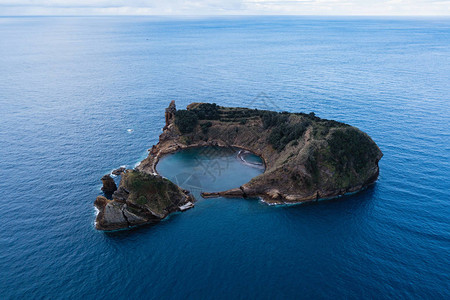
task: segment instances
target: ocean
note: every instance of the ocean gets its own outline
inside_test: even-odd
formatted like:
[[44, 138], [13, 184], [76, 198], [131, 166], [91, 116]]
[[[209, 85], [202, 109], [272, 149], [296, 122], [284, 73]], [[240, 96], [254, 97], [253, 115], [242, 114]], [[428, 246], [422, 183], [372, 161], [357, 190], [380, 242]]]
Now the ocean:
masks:
[[[450, 18], [297, 17], [213, 17], [195, 18], [143, 17], [2, 17], [0, 21], [0, 161], [4, 176], [0, 183], [0, 299], [140, 299], [325, 299], [450, 299]], [[95, 231], [93, 202], [100, 193], [101, 176], [122, 165], [132, 168], [147, 155], [147, 150], [156, 143], [164, 125], [164, 109], [174, 99], [179, 109], [192, 102], [212, 102], [223, 105], [308, 113], [354, 125], [369, 134], [383, 151], [378, 182], [363, 192], [329, 201], [293, 206], [269, 206], [255, 199], [198, 199], [196, 207], [183, 213], [175, 214], [157, 225], [110, 233]], [[225, 187], [229, 183], [225, 175], [221, 179]]]

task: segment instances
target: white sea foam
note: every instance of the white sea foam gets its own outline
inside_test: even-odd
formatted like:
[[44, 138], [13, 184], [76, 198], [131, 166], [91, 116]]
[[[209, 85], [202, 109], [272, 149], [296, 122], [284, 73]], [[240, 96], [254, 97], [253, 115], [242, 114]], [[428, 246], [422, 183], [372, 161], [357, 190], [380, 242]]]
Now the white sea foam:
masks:
[[94, 228], [96, 228], [97, 222], [97, 217], [100, 211], [99, 211], [97, 207], [94, 206], [94, 212], [95, 216], [93, 224], [94, 226]]

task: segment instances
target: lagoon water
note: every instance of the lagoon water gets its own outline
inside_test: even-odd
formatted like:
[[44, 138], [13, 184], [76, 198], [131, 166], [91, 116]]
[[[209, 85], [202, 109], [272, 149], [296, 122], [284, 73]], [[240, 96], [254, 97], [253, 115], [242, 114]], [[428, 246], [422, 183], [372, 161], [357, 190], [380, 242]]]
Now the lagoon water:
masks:
[[162, 157], [158, 163], [156, 169], [159, 174], [166, 177], [181, 187], [192, 192], [198, 200], [201, 192], [217, 192], [239, 187], [265, 171], [262, 159], [256, 155], [250, 154], [239, 156], [240, 149], [229, 147], [197, 147], [182, 150], [172, 154]]
[[[381, 298], [450, 299], [450, 19], [258, 17], [185, 19], [163, 18], [36, 17], [32, 18], [0, 18], [0, 159], [3, 176], [0, 182], [0, 299], [29, 298], [74, 299], [116, 298], [120, 299], [159, 298], [221, 299], [240, 298]], [[101, 176], [122, 164], [132, 167], [146, 156], [148, 148], [157, 142], [164, 120], [164, 109], [173, 98], [181, 108], [194, 101], [210, 101], [220, 105], [307, 112], [355, 125], [370, 135], [384, 152], [379, 181], [369, 189], [352, 196], [313, 204], [284, 207], [271, 207], [252, 199], [200, 199], [194, 209], [173, 216], [157, 225], [113, 233], [95, 231], [93, 201], [101, 192]], [[214, 188], [238, 179], [218, 176]]]

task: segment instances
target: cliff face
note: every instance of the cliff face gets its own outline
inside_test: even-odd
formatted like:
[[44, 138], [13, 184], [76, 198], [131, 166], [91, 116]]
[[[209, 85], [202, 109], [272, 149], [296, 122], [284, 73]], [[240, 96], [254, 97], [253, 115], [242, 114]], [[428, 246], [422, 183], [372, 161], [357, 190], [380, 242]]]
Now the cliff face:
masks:
[[94, 204], [99, 210], [96, 220], [96, 228], [100, 230], [113, 230], [126, 228], [148, 223], [155, 223], [166, 217], [170, 213], [177, 211], [181, 211], [192, 207], [195, 200], [188, 192], [181, 189], [170, 181], [157, 175], [148, 174], [133, 170], [126, 170], [122, 175], [119, 187], [113, 194], [113, 200], [109, 200], [102, 196], [98, 196]]
[[249, 150], [262, 157], [266, 166], [265, 172], [240, 187], [231, 190], [214, 193], [203, 193], [205, 197], [225, 196], [234, 197], [238, 196], [245, 197], [259, 196], [269, 203], [292, 203], [333, 197], [347, 193], [357, 191], [376, 181], [379, 172], [378, 163], [383, 153], [368, 135], [356, 128], [343, 123], [318, 118], [314, 114], [290, 113], [280, 113], [242, 108], [228, 108], [206, 103], [192, 103], [186, 110], [176, 111], [160, 136], [159, 143], [152, 148], [149, 155], [137, 168], [141, 173], [156, 174], [155, 166], [161, 156], [188, 147], [213, 145], [238, 147]]
[[101, 178], [102, 184], [102, 191], [106, 194], [110, 194], [114, 193], [117, 189], [117, 187], [113, 179], [110, 175], [105, 175]]

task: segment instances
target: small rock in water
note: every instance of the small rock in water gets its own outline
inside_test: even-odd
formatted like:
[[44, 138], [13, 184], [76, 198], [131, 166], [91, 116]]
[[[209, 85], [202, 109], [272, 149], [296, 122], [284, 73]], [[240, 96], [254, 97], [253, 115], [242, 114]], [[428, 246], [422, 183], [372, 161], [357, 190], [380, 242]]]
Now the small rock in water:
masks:
[[122, 174], [126, 169], [126, 167], [121, 167], [112, 171], [112, 174], [117, 176]]
[[105, 175], [101, 178], [102, 184], [103, 182], [102, 191], [106, 194], [111, 194], [118, 189], [113, 179], [110, 175]]

